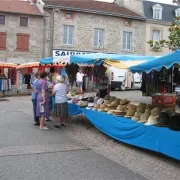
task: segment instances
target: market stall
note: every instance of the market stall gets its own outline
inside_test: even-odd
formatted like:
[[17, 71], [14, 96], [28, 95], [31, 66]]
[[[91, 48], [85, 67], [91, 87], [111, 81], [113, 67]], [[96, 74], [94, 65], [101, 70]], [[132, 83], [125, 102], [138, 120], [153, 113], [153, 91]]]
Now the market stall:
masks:
[[141, 90], [144, 96], [152, 96], [152, 103], [159, 107], [164, 107], [175, 108], [176, 102], [175, 87], [179, 85], [180, 83], [180, 73], [179, 69], [180, 61], [180, 51], [178, 50], [163, 56], [155, 59], [151, 61], [140, 64], [129, 68], [131, 71], [135, 73], [135, 72], [142, 73], [142, 86]]
[[92, 104], [92, 98], [84, 98], [74, 101], [73, 98], [71, 104], [69, 101], [70, 115], [77, 114], [77, 112], [82, 113], [87, 117], [94, 126], [104, 133], [113, 138], [125, 143], [146, 149], [161, 153], [173, 158], [180, 160], [180, 140], [179, 142], [180, 134], [178, 131], [180, 130], [180, 123], [175, 126], [174, 122], [180, 119], [180, 115], [175, 113], [170, 110], [165, 109], [161, 110], [152, 106], [151, 104], [139, 103], [131, 102], [126, 99], [119, 99], [115, 97], [107, 96], [103, 99], [96, 99]]
[[16, 82], [16, 67], [17, 65], [13, 63], [0, 62], [0, 90], [3, 94], [4, 96], [8, 91], [12, 90], [12, 86], [14, 86]]

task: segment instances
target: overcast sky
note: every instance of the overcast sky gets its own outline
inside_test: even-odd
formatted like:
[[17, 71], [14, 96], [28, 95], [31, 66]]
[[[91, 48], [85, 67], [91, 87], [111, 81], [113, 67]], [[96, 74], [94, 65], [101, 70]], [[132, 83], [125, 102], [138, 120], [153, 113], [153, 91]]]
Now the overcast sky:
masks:
[[[164, 3], [168, 4], [172, 4], [172, 0], [150, 0], [152, 1]], [[113, 0], [103, 0], [101, 1], [113, 2]]]

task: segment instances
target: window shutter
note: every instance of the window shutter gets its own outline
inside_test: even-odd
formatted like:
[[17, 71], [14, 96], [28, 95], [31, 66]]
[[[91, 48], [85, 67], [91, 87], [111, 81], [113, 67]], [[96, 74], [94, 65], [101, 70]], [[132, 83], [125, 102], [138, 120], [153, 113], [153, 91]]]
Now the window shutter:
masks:
[[23, 36], [23, 50], [25, 51], [29, 51], [29, 39], [30, 35], [26, 34]]
[[95, 29], [94, 32], [94, 47], [98, 47], [98, 43], [99, 45], [98, 40], [99, 42], [98, 33], [98, 29]]
[[23, 44], [22, 45], [23, 41], [23, 37], [22, 34], [17, 34], [17, 48], [16, 46], [17, 51], [21, 51], [22, 50]]
[[65, 44], [68, 44], [68, 26], [64, 26], [63, 40], [64, 45]]
[[4, 32], [0, 32], [0, 50], [6, 50], [6, 33]]
[[123, 32], [123, 49], [126, 49], [126, 32]]
[[100, 43], [99, 41], [99, 46], [102, 47], [104, 46], [104, 31], [105, 30], [101, 29], [99, 31], [99, 37]]
[[73, 44], [73, 39], [74, 27], [73, 26], [69, 26], [68, 30], [69, 29], [68, 33], [69, 31], [68, 36], [68, 44], [71, 45]]

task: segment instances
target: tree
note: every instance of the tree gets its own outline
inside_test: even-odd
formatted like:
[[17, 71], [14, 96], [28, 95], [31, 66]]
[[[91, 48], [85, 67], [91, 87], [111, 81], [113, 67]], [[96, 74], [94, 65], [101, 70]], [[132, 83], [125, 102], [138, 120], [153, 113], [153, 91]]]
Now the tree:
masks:
[[174, 3], [178, 5], [179, 7], [180, 5], [180, 0], [173, 0], [172, 3]]
[[166, 47], [173, 51], [177, 49], [180, 49], [180, 17], [176, 17], [172, 23], [171, 27], [169, 29], [170, 34], [168, 38], [170, 39], [168, 40], [163, 40], [155, 41], [151, 40], [147, 42], [154, 51], [158, 51], [162, 48], [160, 47]]

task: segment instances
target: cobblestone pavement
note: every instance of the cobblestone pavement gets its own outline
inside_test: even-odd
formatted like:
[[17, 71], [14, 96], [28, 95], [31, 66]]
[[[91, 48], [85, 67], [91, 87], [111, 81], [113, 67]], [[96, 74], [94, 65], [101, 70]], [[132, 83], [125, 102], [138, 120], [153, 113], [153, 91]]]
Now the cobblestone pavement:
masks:
[[[74, 140], [79, 142], [90, 148], [96, 152], [120, 164], [141, 175], [151, 180], [180, 180], [180, 165], [178, 161], [172, 159], [162, 155], [148, 151], [124, 144], [114, 140], [101, 133], [101, 132], [94, 127], [91, 127], [90, 123], [86, 120], [84, 124], [77, 118], [79, 117], [75, 117], [69, 120], [69, 127], [64, 131], [66, 135]], [[148, 103], [151, 102], [151, 98], [141, 97], [141, 94], [137, 91], [128, 91], [124, 92], [113, 92], [110, 94], [122, 97], [131, 97], [132, 101], [140, 102], [144, 102]], [[90, 126], [90, 128], [87, 127]]]

